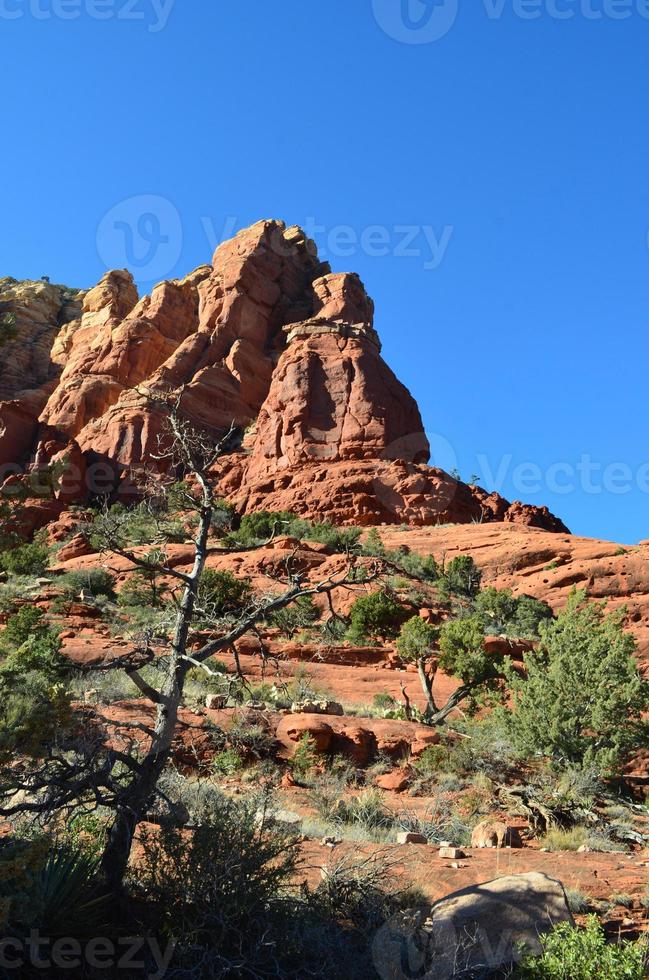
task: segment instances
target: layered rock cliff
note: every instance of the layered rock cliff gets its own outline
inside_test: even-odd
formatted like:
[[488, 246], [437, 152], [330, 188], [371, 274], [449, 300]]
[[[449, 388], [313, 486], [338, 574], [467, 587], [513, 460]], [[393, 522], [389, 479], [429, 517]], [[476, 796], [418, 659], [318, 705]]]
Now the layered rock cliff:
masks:
[[[5, 310], [16, 313], [16, 337], [0, 351], [0, 464], [14, 463], [33, 468], [74, 463], [75, 474], [84, 474], [89, 463], [100, 459], [111, 468], [115, 493], [123, 475], [148, 463], [156, 453], [165, 420], [149, 396], [159, 390], [182, 392], [182, 409], [191, 422], [217, 436], [233, 422], [247, 433], [240, 452], [228, 458], [218, 470], [222, 491], [242, 509], [289, 509], [308, 517], [368, 525], [386, 523], [427, 525], [449, 522], [504, 521], [564, 532], [566, 527], [544, 508], [529, 507], [457, 481], [439, 469], [428, 467], [429, 449], [417, 404], [381, 357], [381, 344], [373, 326], [373, 304], [356, 274], [332, 274], [302, 231], [275, 221], [261, 221], [218, 247], [211, 266], [201, 266], [184, 279], [164, 282], [140, 300], [129, 272], [113, 271], [75, 301], [48, 284], [15, 284], [0, 294]], [[69, 479], [63, 491], [65, 500], [83, 499], [88, 488]]]

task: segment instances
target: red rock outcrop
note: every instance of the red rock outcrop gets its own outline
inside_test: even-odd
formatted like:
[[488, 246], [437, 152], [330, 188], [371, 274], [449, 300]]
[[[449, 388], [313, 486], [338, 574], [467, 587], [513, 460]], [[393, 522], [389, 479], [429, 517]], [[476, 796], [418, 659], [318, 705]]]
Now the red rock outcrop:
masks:
[[58, 332], [75, 323], [80, 314], [83, 294], [43, 281], [22, 281], [6, 278], [0, 280], [0, 421], [0, 467], [21, 467], [28, 459], [38, 432], [38, 417], [55, 385], [60, 369], [53, 359], [53, 347]]
[[58, 464], [64, 473], [57, 498], [70, 504], [101, 488], [88, 485], [97, 466], [108, 470], [108, 489], [127, 491], [129, 473], [155, 464], [166, 414], [155, 394], [177, 392], [187, 419], [215, 436], [234, 423], [251, 429], [241, 453], [229, 458], [219, 470], [222, 491], [242, 509], [292, 510], [304, 516], [356, 524], [509, 521], [565, 532], [565, 526], [545, 510], [521, 505], [458, 482], [439, 469], [426, 467], [430, 451], [416, 402], [382, 359], [380, 342], [373, 326], [374, 306], [357, 274], [334, 274], [318, 260], [314, 246], [299, 228], [263, 220], [218, 247], [211, 266], [201, 266], [184, 279], [164, 282], [139, 301], [133, 279], [126, 270], [109, 272], [83, 299], [83, 309], [61, 304], [58, 287], [34, 283], [34, 322], [49, 324], [33, 345], [30, 392], [18, 391], [10, 378], [0, 390], [13, 399], [0, 410], [0, 462], [26, 462], [35, 470]]

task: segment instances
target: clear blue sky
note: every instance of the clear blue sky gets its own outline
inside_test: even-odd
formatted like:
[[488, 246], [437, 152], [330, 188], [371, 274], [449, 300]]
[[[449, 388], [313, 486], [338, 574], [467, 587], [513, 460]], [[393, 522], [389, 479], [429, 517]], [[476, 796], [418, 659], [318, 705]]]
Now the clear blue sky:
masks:
[[268, 216], [317, 227], [315, 238], [336, 270], [358, 270], [375, 300], [386, 359], [418, 399], [439, 462], [511, 497], [549, 505], [575, 532], [630, 543], [649, 537], [649, 442], [647, 438], [649, 278], [649, 4], [642, 0], [517, 0], [203, 0], [0, 0], [3, 122], [1, 273], [89, 286], [111, 265], [132, 259], [137, 278], [177, 276], [208, 260], [222, 232]]

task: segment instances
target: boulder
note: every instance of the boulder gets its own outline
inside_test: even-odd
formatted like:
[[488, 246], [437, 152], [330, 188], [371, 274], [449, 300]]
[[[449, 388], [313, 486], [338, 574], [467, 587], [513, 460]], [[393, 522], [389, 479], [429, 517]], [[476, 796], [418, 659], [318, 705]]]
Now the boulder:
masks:
[[396, 842], [399, 845], [413, 844], [422, 845], [428, 845], [428, 840], [424, 835], [410, 832], [403, 832], [398, 834], [397, 833]]
[[427, 917], [422, 911], [398, 913], [378, 932], [373, 944], [373, 960], [378, 975], [384, 980], [403, 980], [403, 962], [408, 961], [410, 975], [446, 980], [467, 974], [476, 980], [520, 960], [522, 950], [536, 955], [541, 951], [540, 936], [562, 922], [573, 923], [563, 884], [537, 871], [525, 874], [506, 876], [453, 893], [432, 906]]
[[478, 848], [522, 847], [522, 842], [518, 830], [501, 821], [485, 820], [478, 824], [472, 831], [471, 847]]
[[400, 768], [384, 774], [377, 776], [374, 781], [375, 785], [379, 788], [387, 791], [398, 792], [402, 792], [407, 789], [411, 781], [412, 775], [410, 769], [406, 768]]
[[401, 760], [406, 755], [415, 756], [414, 748], [421, 752], [426, 747], [439, 741], [439, 734], [423, 725], [385, 719], [353, 719], [339, 716], [301, 713], [285, 715], [280, 721], [276, 731], [276, 737], [282, 748], [281, 754], [288, 758], [292, 757], [296, 745], [306, 733], [313, 738], [315, 751], [342, 755], [350, 759], [358, 766], [365, 766], [372, 762], [379, 753]]
[[438, 856], [442, 859], [457, 861], [466, 857], [466, 855], [464, 851], [458, 848], [450, 846], [441, 846], [438, 852]]

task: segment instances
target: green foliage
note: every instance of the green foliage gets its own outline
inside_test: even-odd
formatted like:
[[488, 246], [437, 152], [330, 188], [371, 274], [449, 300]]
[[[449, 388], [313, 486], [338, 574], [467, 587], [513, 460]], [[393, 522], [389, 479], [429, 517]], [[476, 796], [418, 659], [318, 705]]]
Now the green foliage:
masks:
[[444, 623], [440, 631], [439, 644], [441, 654], [439, 663], [441, 668], [448, 674], [460, 678], [464, 684], [476, 685], [496, 680], [502, 672], [502, 656], [490, 653], [485, 650], [483, 621], [479, 615], [474, 614], [463, 619], [453, 620]]
[[83, 591], [89, 593], [94, 597], [103, 596], [111, 600], [115, 599], [115, 587], [116, 579], [110, 572], [104, 569], [86, 569], [67, 573], [58, 581], [63, 588], [65, 596], [76, 597]]
[[350, 611], [350, 627], [347, 635], [352, 642], [361, 643], [370, 638], [378, 637], [384, 639], [395, 637], [409, 615], [407, 610], [399, 601], [392, 591], [384, 588], [369, 595], [359, 597], [353, 604]]
[[231, 535], [233, 544], [240, 544], [244, 546], [251, 546], [270, 539], [273, 535], [277, 536], [287, 534], [289, 525], [294, 521], [298, 520], [297, 516], [291, 512], [280, 512], [260, 511], [255, 513], [244, 515], [241, 520], [239, 529]]
[[118, 598], [118, 605], [125, 607], [144, 607], [159, 608], [162, 604], [164, 594], [166, 590], [161, 581], [161, 574], [158, 568], [165, 560], [164, 552], [154, 549], [142, 558], [148, 567], [138, 567], [131, 574], [126, 584], [120, 591]]
[[291, 638], [299, 631], [311, 627], [320, 618], [320, 612], [314, 603], [312, 596], [308, 595], [300, 597], [290, 605], [274, 612], [269, 617], [269, 624], [281, 630], [286, 637]]
[[81, 849], [54, 846], [44, 839], [11, 841], [0, 848], [0, 929], [15, 936], [27, 937], [33, 929], [48, 937], [65, 936], [90, 939], [108, 921], [110, 907], [109, 899], [102, 890], [98, 870], [98, 861]]
[[439, 580], [439, 592], [446, 599], [456, 598], [460, 600], [475, 600], [480, 590], [482, 578], [482, 573], [470, 556], [461, 555], [454, 558], [443, 567]]
[[649, 685], [640, 677], [634, 656], [635, 640], [622, 629], [623, 613], [607, 616], [600, 604], [585, 604], [585, 593], [575, 592], [557, 619], [540, 625], [541, 639], [539, 648], [525, 656], [526, 676], [522, 677], [511, 670], [510, 677], [514, 698], [510, 722], [512, 735], [517, 746], [529, 756], [542, 755], [550, 757], [558, 764], [595, 765], [603, 772], [614, 772], [635, 747], [646, 742], [646, 734], [642, 725], [642, 714], [649, 706]]
[[407, 574], [423, 582], [434, 583], [438, 581], [441, 573], [440, 567], [433, 556], [420, 556], [412, 552], [405, 546], [392, 550], [386, 548], [377, 530], [373, 528], [368, 531], [363, 542], [362, 553], [369, 556], [384, 558], [391, 562]]
[[239, 612], [249, 603], [252, 596], [252, 588], [249, 578], [238, 578], [229, 571], [221, 571], [209, 568], [204, 571], [200, 581], [199, 594], [199, 603], [201, 607], [209, 612], [210, 617], [224, 617]]
[[338, 528], [328, 522], [314, 523], [300, 518], [292, 512], [286, 511], [276, 512], [261, 511], [242, 516], [239, 529], [228, 536], [229, 544], [247, 547], [267, 541], [273, 536], [287, 536], [301, 540], [305, 539], [326, 545], [330, 550], [337, 553], [351, 551], [356, 548], [361, 532], [359, 528]]
[[295, 873], [298, 857], [296, 842], [290, 835], [269, 831], [266, 820], [259, 819], [258, 802], [237, 804], [223, 798], [214, 800], [196, 818], [197, 825], [190, 836], [175, 828], [163, 828], [154, 834], [143, 836], [143, 854], [133, 886], [157, 912], [159, 929], [168, 940], [175, 940], [183, 947], [199, 945], [219, 957], [247, 962], [257, 953], [261, 959], [266, 940], [280, 923], [280, 909], [276, 904]]
[[436, 648], [439, 638], [440, 632], [438, 628], [428, 623], [419, 616], [414, 616], [402, 625], [397, 642], [397, 648], [401, 657], [406, 661], [415, 662], [428, 659]]
[[84, 528], [84, 533], [95, 548], [100, 551], [106, 547], [107, 539], [122, 548], [150, 545], [158, 548], [167, 543], [184, 543], [188, 537], [188, 533], [182, 522], [165, 510], [166, 504], [163, 500], [160, 509], [147, 500], [134, 506], [128, 507], [119, 503], [112, 505], [106, 514], [98, 513], [90, 524]]
[[33, 542], [16, 545], [9, 550], [0, 553], [0, 569], [15, 575], [35, 576], [44, 575], [49, 565], [50, 550], [45, 543], [43, 535], [37, 535]]
[[245, 760], [237, 750], [233, 748], [226, 748], [214, 756], [213, 761], [213, 769], [216, 774], [231, 776], [235, 775], [241, 771], [245, 765]]
[[364, 554], [374, 557], [387, 557], [387, 550], [376, 528], [371, 528], [367, 533], [363, 542], [363, 550]]
[[70, 719], [70, 696], [64, 683], [68, 664], [61, 653], [58, 633], [45, 623], [41, 610], [31, 606], [25, 606], [9, 619], [0, 641], [0, 760], [7, 760], [15, 752], [37, 755], [45, 743], [68, 726]]
[[546, 603], [525, 595], [516, 598], [510, 590], [498, 590], [489, 586], [477, 595], [475, 602], [475, 610], [482, 616], [486, 632], [516, 638], [534, 638], [538, 636], [540, 624], [552, 618], [552, 611]]
[[596, 917], [589, 916], [585, 929], [575, 928], [566, 923], [560, 924], [551, 933], [540, 937], [543, 951], [539, 957], [527, 957], [518, 967], [514, 975], [517, 980], [643, 980], [648, 962], [646, 941], [638, 943], [622, 942], [609, 944]]
[[0, 314], [0, 348], [10, 341], [16, 338], [18, 334], [15, 314], [11, 312], [7, 312]]
[[308, 733], [304, 733], [298, 742], [291, 761], [291, 764], [296, 773], [301, 777], [305, 777], [318, 763], [318, 756], [315, 745], [314, 739]]
[[314, 523], [304, 520], [295, 520], [290, 523], [286, 533], [291, 537], [321, 543], [334, 553], [341, 553], [355, 550], [361, 534], [361, 528], [338, 528], [328, 522], [320, 523]]

